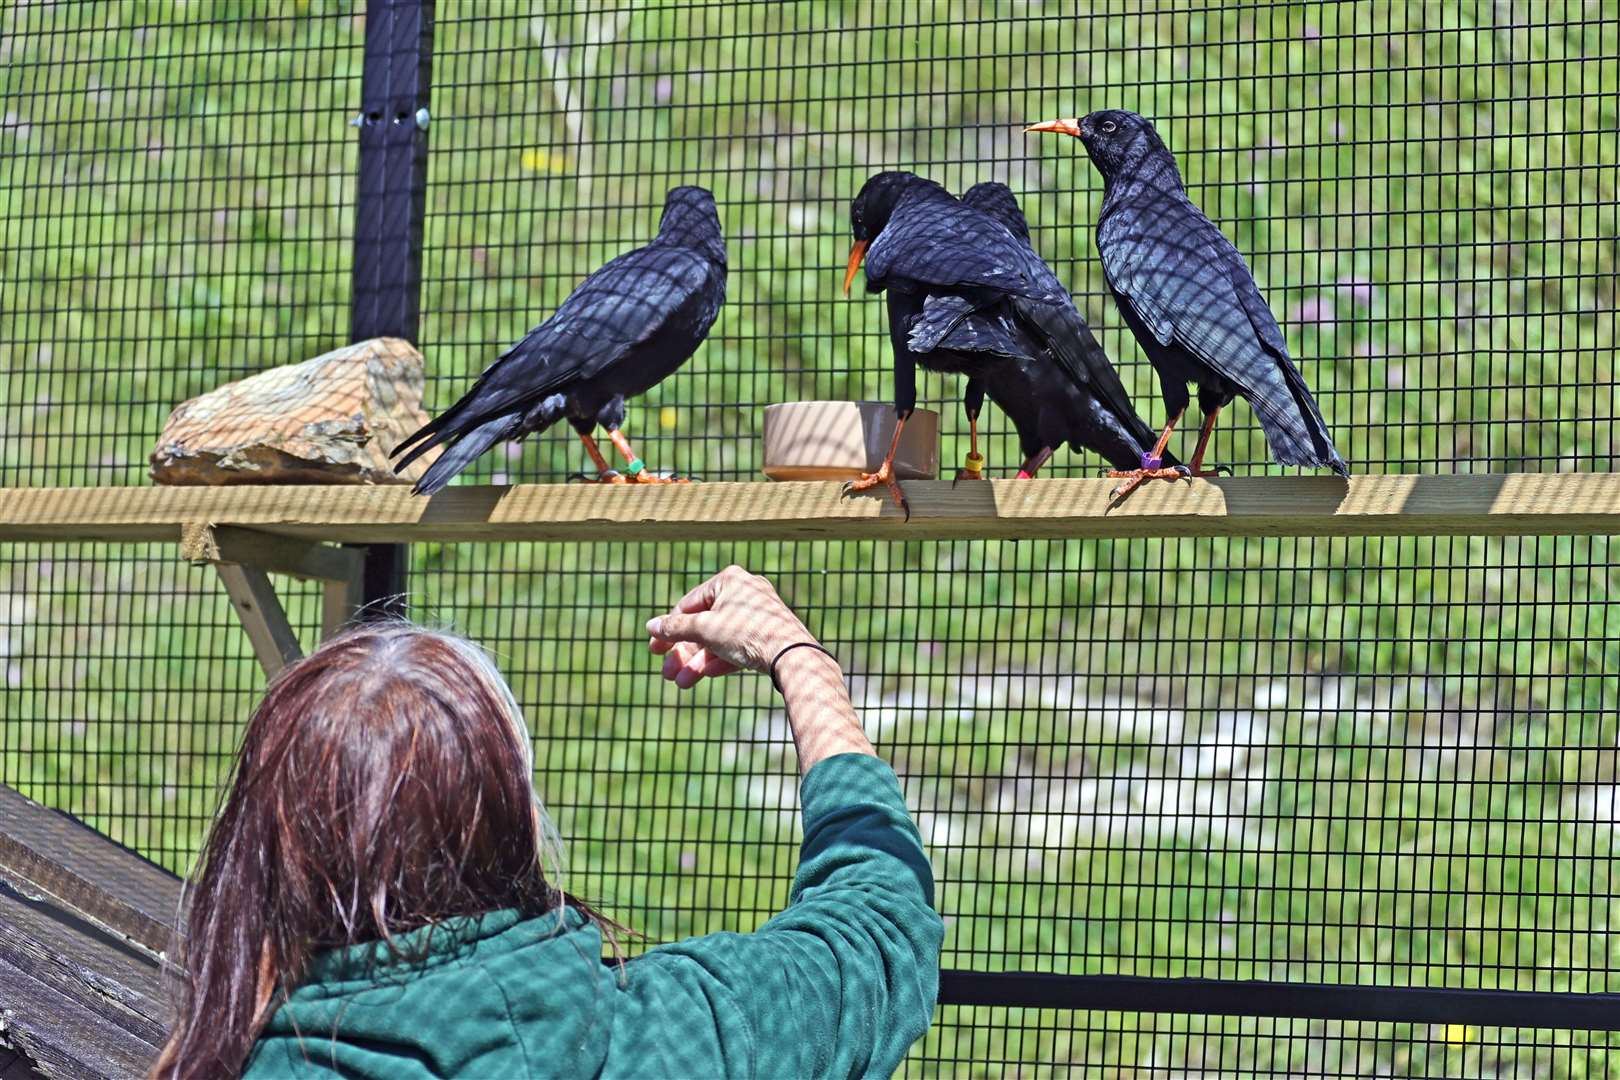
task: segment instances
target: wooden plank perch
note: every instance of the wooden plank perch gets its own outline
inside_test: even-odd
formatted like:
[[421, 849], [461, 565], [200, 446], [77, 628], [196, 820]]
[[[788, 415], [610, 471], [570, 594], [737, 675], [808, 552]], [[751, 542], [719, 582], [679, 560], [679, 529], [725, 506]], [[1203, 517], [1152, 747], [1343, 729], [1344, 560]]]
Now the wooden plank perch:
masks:
[[1117, 506], [1109, 504], [1110, 479], [1068, 479], [906, 482], [913, 517], [908, 523], [890, 502], [873, 496], [844, 497], [838, 483], [705, 483], [640, 487], [581, 484], [453, 487], [428, 500], [399, 487], [250, 487], [222, 488], [0, 489], [0, 540], [176, 541], [185, 522], [204, 522], [313, 541], [369, 543], [536, 541], [828, 540], [993, 539], [1116, 537], [1584, 534], [1620, 533], [1620, 475], [1598, 474], [1473, 475], [1307, 476], [1224, 478], [1148, 485]]

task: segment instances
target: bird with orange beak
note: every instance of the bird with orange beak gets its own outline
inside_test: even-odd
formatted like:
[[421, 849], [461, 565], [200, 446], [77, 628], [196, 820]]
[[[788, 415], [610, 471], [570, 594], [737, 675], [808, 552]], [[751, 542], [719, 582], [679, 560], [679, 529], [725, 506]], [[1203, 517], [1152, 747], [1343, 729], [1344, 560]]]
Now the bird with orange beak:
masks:
[[[886, 292], [895, 381], [896, 433], [879, 471], [865, 475], [848, 485], [855, 492], [886, 484], [897, 505], [907, 506], [892, 472], [893, 457], [905, 423], [916, 405], [916, 366], [969, 375], [967, 406], [974, 446], [970, 461], [977, 457], [977, 407], [984, 394], [972, 381], [986, 374], [998, 349], [1031, 363], [1054, 363], [1124, 425], [1132, 421], [1152, 435], [1136, 416], [1118, 376], [1075, 307], [1069, 292], [1031, 247], [994, 214], [959, 200], [937, 183], [907, 172], [884, 172], [871, 177], [851, 204], [852, 246], [844, 280], [846, 293], [864, 264], [869, 292]], [[998, 345], [962, 331], [972, 324], [990, 330], [1004, 321], [1007, 330], [993, 335]], [[968, 345], [964, 337], [982, 339]]]
[[1310, 390], [1291, 359], [1280, 329], [1239, 251], [1188, 197], [1175, 160], [1148, 119], [1125, 110], [1102, 110], [1080, 118], [1053, 119], [1028, 126], [1025, 131], [1061, 134], [1080, 140], [1105, 184], [1095, 240], [1107, 281], [1128, 326], [1159, 375], [1169, 418], [1154, 450], [1139, 469], [1119, 472], [1129, 480], [1116, 491], [1122, 495], [1163, 472], [1156, 468], [1174, 428], [1190, 404], [1189, 383], [1196, 384], [1204, 423], [1190, 464], [1193, 475], [1209, 475], [1202, 466], [1218, 412], [1240, 395], [1251, 404], [1277, 463], [1330, 468], [1341, 475], [1348, 474]]

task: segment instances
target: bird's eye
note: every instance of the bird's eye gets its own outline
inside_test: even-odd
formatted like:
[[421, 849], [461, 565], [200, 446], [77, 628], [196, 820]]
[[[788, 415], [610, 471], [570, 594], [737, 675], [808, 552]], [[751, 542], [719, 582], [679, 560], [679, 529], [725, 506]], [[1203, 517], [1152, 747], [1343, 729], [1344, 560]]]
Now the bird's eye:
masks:
[[1106, 120], [1100, 124], [1101, 130], [1105, 133], [1114, 133], [1117, 129], [1117, 125], [1114, 121]]

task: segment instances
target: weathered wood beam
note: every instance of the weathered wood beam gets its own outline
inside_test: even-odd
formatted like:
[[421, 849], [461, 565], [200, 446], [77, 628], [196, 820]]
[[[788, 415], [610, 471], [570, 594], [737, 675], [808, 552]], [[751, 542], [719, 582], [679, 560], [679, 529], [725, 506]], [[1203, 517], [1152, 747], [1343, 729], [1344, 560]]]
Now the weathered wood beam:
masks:
[[107, 973], [121, 957], [106, 948], [98, 950], [47, 911], [34, 910], [20, 893], [0, 891], [0, 994], [3, 998], [5, 1027], [0, 1033], [0, 1049], [19, 1049], [33, 1067], [15, 1075], [56, 1080], [124, 1080], [145, 1075], [163, 1045], [170, 1022], [164, 1007], [158, 965], [152, 964], [149, 975], [150, 993]]
[[73, 817], [35, 802], [9, 786], [0, 785], [0, 878], [28, 892], [43, 894], [74, 914], [126, 939], [156, 957], [170, 947], [180, 908], [181, 882], [178, 877], [120, 846]]
[[0, 786], [0, 1076], [36, 1074], [6, 1069], [7, 1049], [21, 1051], [41, 1076], [94, 1079], [143, 1076], [166, 1037], [172, 1015], [161, 977], [159, 956], [171, 948], [180, 905], [181, 880], [69, 816], [35, 802], [10, 787]]
[[912, 520], [879, 496], [844, 497], [837, 483], [719, 483], [636, 487], [580, 484], [452, 487], [427, 500], [401, 487], [299, 487], [28, 489], [0, 490], [0, 540], [176, 541], [185, 522], [207, 522], [310, 540], [348, 543], [869, 539], [983, 539], [1304, 535], [1472, 535], [1620, 533], [1620, 474], [1432, 475], [1250, 477], [1149, 484], [1117, 506], [1108, 498], [1115, 481], [1083, 479], [906, 482]]

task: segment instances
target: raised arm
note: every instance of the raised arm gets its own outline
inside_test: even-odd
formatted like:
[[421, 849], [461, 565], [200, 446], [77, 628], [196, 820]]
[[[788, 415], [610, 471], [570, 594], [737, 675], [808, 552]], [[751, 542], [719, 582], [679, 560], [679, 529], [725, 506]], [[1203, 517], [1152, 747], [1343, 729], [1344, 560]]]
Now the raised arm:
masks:
[[[893, 770], [875, 755], [858, 722], [835, 660], [815, 647], [787, 647], [816, 640], [765, 580], [733, 566], [690, 592], [671, 613], [648, 622], [652, 650], [665, 655], [664, 675], [682, 687], [741, 669], [774, 673], [784, 696], [800, 759], [804, 838], [788, 907], [751, 934], [718, 933], [655, 948], [627, 965], [627, 1003], [615, 1026], [614, 1045], [648, 1074], [692, 1074], [698, 1060], [723, 1060], [726, 1072], [741, 1075], [888, 1077], [911, 1045], [926, 1030], [937, 994], [943, 923], [934, 909], [932, 873]], [[673, 1048], [649, 1033], [676, 1028], [682, 1032], [681, 1045]]]

